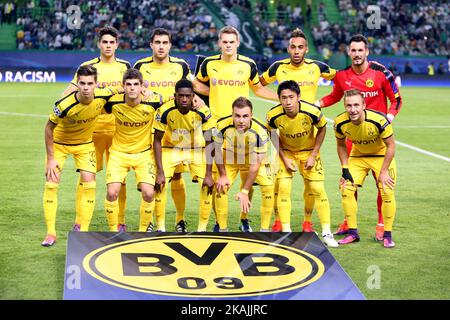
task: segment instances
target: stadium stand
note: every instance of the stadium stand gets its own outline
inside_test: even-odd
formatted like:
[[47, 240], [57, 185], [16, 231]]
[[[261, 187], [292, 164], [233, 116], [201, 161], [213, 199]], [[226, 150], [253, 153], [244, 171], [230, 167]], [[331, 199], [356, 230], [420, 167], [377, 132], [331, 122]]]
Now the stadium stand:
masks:
[[[296, 27], [303, 28], [309, 40], [309, 57], [330, 62], [339, 68], [347, 64], [345, 46], [352, 34], [361, 32], [368, 36], [372, 54], [409, 57], [424, 56], [449, 56], [450, 32], [450, 3], [446, 1], [409, 1], [387, 0], [377, 1], [381, 15], [381, 24], [379, 29], [370, 29], [366, 26], [369, 14], [366, 7], [376, 1], [334, 0], [289, 2], [285, 1], [245, 0], [208, 1], [200, 0], [169, 1], [145, 0], [94, 1], [90, 0], [30, 0], [3, 3], [1, 10], [3, 23], [0, 28], [0, 50], [29, 49], [61, 50], [68, 49], [96, 51], [95, 35], [98, 28], [110, 23], [122, 33], [120, 49], [147, 50], [151, 30], [155, 27], [163, 27], [172, 31], [174, 47], [183, 52], [202, 53], [217, 52], [217, 30], [226, 24], [237, 25], [243, 23], [243, 17], [250, 20], [255, 34], [249, 35], [260, 42], [255, 53], [269, 57], [275, 54], [285, 53], [289, 31]], [[65, 10], [71, 4], [79, 5], [82, 15], [80, 29], [69, 29], [67, 25], [68, 15]], [[7, 24], [11, 21], [17, 26]], [[8, 3], [13, 6], [6, 8]]]

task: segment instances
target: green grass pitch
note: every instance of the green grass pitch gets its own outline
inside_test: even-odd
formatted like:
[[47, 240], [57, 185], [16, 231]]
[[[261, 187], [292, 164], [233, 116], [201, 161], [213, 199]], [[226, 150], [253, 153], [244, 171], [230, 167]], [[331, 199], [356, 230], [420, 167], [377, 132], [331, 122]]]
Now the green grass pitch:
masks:
[[[74, 219], [76, 175], [72, 158], [66, 162], [59, 192], [59, 205], [57, 217], [58, 242], [53, 248], [45, 248], [40, 245], [46, 231], [43, 217], [42, 200], [44, 181], [44, 127], [54, 102], [64, 89], [65, 84], [11, 84], [1, 83], [0, 88], [0, 162], [1, 166], [0, 195], [0, 299], [62, 299], [67, 233], [71, 229]], [[397, 246], [389, 251], [373, 240], [376, 222], [376, 190], [373, 178], [368, 176], [364, 188], [360, 190], [358, 222], [362, 241], [358, 243], [331, 249], [332, 253], [368, 299], [449, 299], [450, 267], [449, 259], [450, 255], [450, 162], [422, 153], [399, 144], [396, 151], [396, 157], [399, 178], [396, 190], [397, 210], [393, 236]], [[400, 142], [450, 158], [450, 111], [448, 100], [449, 88], [419, 88], [405, 87], [400, 89], [404, 100], [403, 109], [394, 124], [395, 137]], [[326, 187], [331, 207], [332, 229], [334, 230], [343, 217], [338, 187], [340, 169], [332, 127], [328, 126], [326, 139], [321, 152], [326, 172]], [[102, 204], [105, 194], [104, 171], [97, 177], [97, 202], [91, 226], [92, 231], [108, 229]], [[135, 188], [134, 175], [130, 173], [128, 179], [127, 223], [129, 230], [137, 230], [139, 195]], [[187, 198], [187, 221], [190, 232], [196, 228], [198, 187], [190, 183], [189, 174], [185, 172], [184, 177], [189, 191]], [[303, 184], [297, 176], [293, 189], [293, 205], [292, 222], [294, 231], [299, 231], [301, 223]], [[256, 187], [250, 221], [255, 230], [259, 228], [259, 215], [260, 193]], [[238, 203], [230, 198], [230, 231], [238, 231]], [[266, 111], [274, 104], [254, 99], [255, 115], [263, 121]], [[175, 212], [170, 195], [167, 211], [167, 231], [173, 231]], [[341, 104], [323, 110], [327, 118], [332, 118], [344, 110]], [[373, 269], [378, 268], [381, 277], [380, 288], [374, 288], [370, 286]], [[320, 87], [318, 93], [319, 97], [329, 92], [331, 88]], [[314, 218], [315, 229], [320, 232], [320, 225], [316, 212]], [[238, 190], [236, 182], [231, 194]]]

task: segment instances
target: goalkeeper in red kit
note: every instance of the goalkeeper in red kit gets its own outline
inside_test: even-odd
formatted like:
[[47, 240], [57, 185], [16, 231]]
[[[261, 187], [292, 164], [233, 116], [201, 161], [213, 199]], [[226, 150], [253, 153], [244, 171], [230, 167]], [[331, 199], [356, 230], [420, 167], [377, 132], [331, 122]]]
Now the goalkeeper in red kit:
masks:
[[[351, 37], [348, 47], [348, 55], [351, 59], [351, 65], [344, 70], [338, 71], [334, 79], [334, 84], [333, 91], [328, 95], [319, 100], [316, 104], [322, 107], [328, 107], [340, 101], [344, 94], [344, 91], [351, 89], [357, 89], [361, 91], [365, 98], [366, 108], [378, 111], [384, 113], [391, 123], [402, 107], [402, 100], [393, 75], [386, 67], [379, 63], [374, 61], [368, 61], [369, 50], [367, 39], [362, 35], [358, 34]], [[381, 209], [382, 199], [379, 191], [377, 200], [378, 218], [378, 223], [376, 229], [376, 240], [383, 241], [384, 224]], [[335, 234], [339, 235], [348, 233], [348, 226], [345, 219]], [[347, 140], [348, 155], [350, 153], [352, 144], [350, 140]], [[387, 99], [391, 104], [388, 105]]]

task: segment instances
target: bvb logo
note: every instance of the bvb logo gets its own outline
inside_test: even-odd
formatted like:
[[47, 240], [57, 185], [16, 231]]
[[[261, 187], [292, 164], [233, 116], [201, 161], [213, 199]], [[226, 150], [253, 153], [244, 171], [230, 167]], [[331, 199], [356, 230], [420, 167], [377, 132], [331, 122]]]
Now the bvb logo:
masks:
[[89, 253], [83, 260], [83, 268], [93, 277], [107, 284], [129, 290], [154, 294], [188, 297], [223, 297], [228, 298], [272, 294], [305, 287], [321, 278], [325, 269], [323, 263], [316, 257], [304, 251], [283, 245], [259, 240], [231, 237], [223, 237], [207, 235], [191, 235], [186, 237], [166, 236], [131, 240], [104, 246]]
[[369, 88], [372, 88], [374, 85], [374, 81], [371, 79], [367, 79], [365, 84], [367, 84], [365, 85]]

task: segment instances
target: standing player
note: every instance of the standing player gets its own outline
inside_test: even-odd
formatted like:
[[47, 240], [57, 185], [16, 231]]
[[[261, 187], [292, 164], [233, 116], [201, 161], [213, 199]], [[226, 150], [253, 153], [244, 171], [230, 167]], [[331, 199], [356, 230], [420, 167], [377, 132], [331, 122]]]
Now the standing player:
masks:
[[139, 232], [153, 231], [152, 219], [154, 206], [154, 193], [155, 175], [154, 156], [152, 150], [152, 135], [151, 131], [155, 110], [162, 105], [162, 96], [155, 94], [149, 98], [143, 100], [141, 93], [144, 88], [142, 75], [137, 69], [128, 69], [125, 73], [123, 79], [124, 94], [115, 94], [105, 106], [106, 112], [114, 115], [116, 127], [110, 152], [110, 159], [107, 166], [106, 180], [107, 186], [107, 193], [105, 201], [105, 209], [110, 231], [118, 231], [118, 215], [119, 211], [118, 196], [122, 187], [122, 183], [130, 169], [134, 169], [139, 190], [143, 193], [140, 208]]
[[[213, 124], [209, 109], [206, 105], [195, 111], [193, 107], [194, 92], [192, 82], [186, 79], [177, 81], [175, 88], [175, 99], [164, 104], [157, 112], [154, 127], [154, 151], [157, 170], [156, 187], [160, 192], [163, 204], [165, 203], [166, 191], [164, 187], [165, 181], [172, 177], [177, 166], [185, 162], [188, 164], [192, 179], [198, 181], [200, 188], [200, 198], [198, 232], [206, 232], [212, 201], [212, 188], [214, 184], [212, 177], [212, 163], [206, 164], [204, 148], [208, 148], [211, 141]], [[158, 230], [165, 231], [165, 226], [158, 220]]]
[[236, 196], [236, 200], [240, 201], [241, 212], [248, 214], [251, 204], [249, 197], [250, 189], [255, 182], [261, 187], [262, 201], [260, 210], [261, 218], [261, 224], [260, 231], [268, 232], [273, 208], [273, 182], [269, 164], [264, 164], [267, 151], [269, 137], [266, 127], [253, 117], [253, 107], [251, 101], [244, 97], [240, 97], [232, 103], [232, 115], [218, 120], [214, 140], [217, 146], [215, 150], [215, 157], [219, 175], [216, 183], [217, 191], [215, 195], [216, 215], [219, 226], [219, 231], [227, 232], [228, 206], [228, 192], [238, 173], [241, 175], [242, 185], [240, 192]]
[[[301, 99], [311, 104], [315, 103], [317, 90], [319, 83], [319, 79], [322, 77], [328, 80], [332, 80], [336, 74], [336, 70], [331, 68], [325, 63], [315, 60], [304, 58], [308, 51], [308, 43], [305, 34], [298, 28], [291, 33], [287, 50], [289, 54], [289, 58], [276, 61], [261, 75], [260, 80], [263, 86], [276, 82], [277, 81], [280, 85], [283, 81], [292, 80], [296, 81], [301, 88]], [[313, 232], [312, 221], [312, 213], [314, 206], [314, 194], [309, 187], [309, 184], [305, 184], [304, 195], [304, 221], [301, 228], [305, 232]], [[271, 231], [278, 232], [282, 230], [277, 208], [278, 180], [275, 181], [275, 221]]]
[[[363, 95], [365, 99], [366, 108], [379, 111], [385, 114], [391, 123], [402, 107], [402, 100], [393, 75], [386, 67], [374, 61], [368, 61], [369, 52], [367, 39], [362, 35], [353, 35], [349, 42], [348, 54], [352, 61], [351, 66], [338, 72], [335, 77], [333, 91], [328, 95], [319, 100], [320, 107], [327, 107], [333, 105], [341, 99], [345, 91], [351, 89], [358, 89]], [[375, 238], [379, 241], [383, 241], [383, 233], [384, 227], [382, 210], [381, 212], [382, 200], [381, 193], [378, 192], [377, 204], [378, 214], [378, 221]], [[338, 231], [334, 234], [346, 234], [349, 228], [346, 220], [340, 225]], [[351, 140], [346, 140], [349, 150], [351, 149]], [[387, 97], [391, 103], [389, 107], [387, 103]], [[375, 178], [375, 172], [372, 173]]]
[[[80, 65], [92, 65], [97, 69], [98, 77], [98, 86], [114, 89], [122, 89], [122, 79], [125, 71], [131, 67], [127, 61], [116, 58], [115, 53], [118, 47], [119, 33], [114, 27], [107, 26], [100, 29], [98, 33], [98, 47], [100, 50], [100, 56], [91, 60], [85, 62]], [[103, 156], [105, 156], [105, 162], [108, 163], [109, 155], [109, 149], [111, 146], [115, 128], [114, 120], [114, 116], [105, 114], [98, 117], [93, 136], [93, 141], [95, 146], [97, 161], [97, 173], [103, 169]], [[126, 187], [124, 183], [119, 196], [119, 227], [120, 231], [126, 231], [125, 218], [126, 192]], [[73, 230], [80, 230], [79, 207], [81, 198], [81, 181], [77, 182], [77, 213], [75, 223]], [[63, 94], [67, 94], [78, 89], [75, 76]]]
[[96, 175], [96, 159], [95, 150], [92, 139], [95, 121], [98, 115], [102, 113], [104, 105], [112, 95], [111, 90], [101, 89], [96, 89], [97, 81], [97, 70], [93, 67], [88, 65], [79, 67], [76, 73], [78, 91], [73, 92], [56, 102], [53, 111], [45, 128], [45, 139], [47, 159], [46, 164], [46, 180], [43, 201], [45, 219], [47, 227], [47, 234], [41, 245], [46, 246], [52, 246], [56, 241], [56, 232], [55, 228], [57, 205], [57, 194], [62, 170], [66, 159], [68, 155], [73, 155], [77, 170], [80, 174], [80, 191], [77, 189], [77, 198], [79, 191], [79, 219], [81, 231], [87, 231], [91, 220], [95, 205]]
[[[172, 44], [172, 37], [170, 31], [162, 28], [156, 28], [152, 33], [150, 41], [150, 46], [152, 50], [152, 56], [136, 61], [134, 68], [140, 70], [149, 89], [163, 96], [164, 102], [174, 95], [175, 84], [181, 79], [186, 79], [193, 80], [193, 76], [190, 72], [189, 66], [186, 61], [169, 55]], [[176, 230], [179, 232], [186, 232], [184, 215], [186, 199], [186, 194], [184, 181], [181, 174], [184, 170], [182, 163], [176, 169], [174, 174], [170, 181], [171, 183], [171, 191], [177, 213], [176, 218]], [[157, 192], [156, 197], [155, 213], [158, 225], [164, 225], [165, 215], [166, 197], [160, 199], [160, 194]]]
[[[259, 80], [257, 65], [252, 59], [238, 54], [238, 48], [240, 44], [240, 38], [239, 33], [234, 27], [226, 26], [220, 30], [218, 37], [218, 45], [222, 53], [220, 54], [208, 57], [202, 62], [200, 69], [194, 81], [194, 85], [195, 91], [205, 95], [209, 95], [209, 104], [214, 122], [222, 118], [231, 116], [232, 111], [231, 106], [236, 98], [241, 96], [248, 98], [250, 87], [256, 95], [260, 97], [277, 101], [278, 99], [276, 94], [263, 86]], [[241, 212], [241, 231], [251, 231], [248, 221], [248, 216], [245, 212]], [[252, 188], [249, 193], [251, 199]], [[204, 89], [209, 85], [209, 90]], [[217, 224], [214, 229], [217, 230]]]
[[[340, 181], [342, 196], [343, 210], [349, 226], [348, 235], [338, 243], [346, 244], [359, 241], [356, 218], [357, 212], [357, 204], [354, 194], [358, 187], [362, 187], [365, 178], [369, 171], [374, 172], [378, 189], [382, 197], [382, 211], [384, 218], [383, 244], [387, 249], [395, 246], [391, 235], [396, 209], [396, 204], [394, 194], [394, 188], [397, 176], [394, 156], [395, 150], [395, 143], [392, 126], [384, 113], [372, 110], [366, 109], [363, 93], [356, 89], [352, 89], [344, 92], [344, 103], [346, 111], [335, 118], [334, 128], [337, 142], [337, 149], [342, 168], [342, 177]], [[353, 147], [349, 156], [344, 138], [353, 140]]]
[[[330, 227], [330, 208], [328, 198], [324, 186], [324, 171], [319, 152], [325, 137], [327, 123], [319, 108], [300, 99], [300, 88], [296, 81], [288, 80], [280, 84], [277, 90], [281, 103], [270, 110], [267, 115], [267, 123], [273, 143], [278, 152], [280, 160], [280, 167], [276, 176], [279, 188], [277, 202], [283, 232], [291, 232], [290, 223], [292, 178], [298, 169], [304, 180], [305, 189], [311, 190], [315, 200], [322, 227], [322, 236], [326, 244], [331, 247], [338, 247], [337, 243], [334, 239]], [[316, 135], [314, 128], [318, 130]]]

